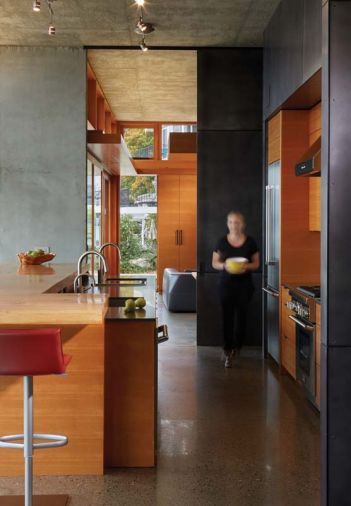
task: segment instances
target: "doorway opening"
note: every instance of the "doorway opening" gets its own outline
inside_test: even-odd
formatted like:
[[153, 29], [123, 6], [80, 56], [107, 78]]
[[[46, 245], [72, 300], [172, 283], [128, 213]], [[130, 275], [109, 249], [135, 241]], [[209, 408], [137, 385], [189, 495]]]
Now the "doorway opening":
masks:
[[155, 274], [157, 262], [157, 180], [156, 176], [122, 176], [120, 188], [120, 241], [121, 257], [120, 270], [121, 274], [132, 274], [136, 273]]

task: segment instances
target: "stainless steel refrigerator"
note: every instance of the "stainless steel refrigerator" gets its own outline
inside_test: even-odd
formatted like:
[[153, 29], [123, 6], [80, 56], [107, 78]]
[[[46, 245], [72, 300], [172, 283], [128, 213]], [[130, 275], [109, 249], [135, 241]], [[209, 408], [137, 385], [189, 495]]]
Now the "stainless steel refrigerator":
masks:
[[263, 290], [265, 294], [264, 307], [265, 315], [265, 330], [266, 334], [265, 339], [267, 351], [278, 364], [280, 363], [279, 322], [279, 273], [280, 251], [280, 187], [281, 171], [280, 162], [278, 161], [268, 165], [267, 178], [267, 184], [265, 190], [265, 268], [264, 285]]

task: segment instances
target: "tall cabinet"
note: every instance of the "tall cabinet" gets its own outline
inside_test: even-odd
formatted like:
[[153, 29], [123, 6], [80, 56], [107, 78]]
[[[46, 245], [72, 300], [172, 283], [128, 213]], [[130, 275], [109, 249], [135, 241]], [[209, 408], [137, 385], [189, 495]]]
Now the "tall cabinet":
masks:
[[192, 175], [162, 175], [158, 177], [158, 247], [157, 270], [157, 287], [158, 291], [162, 291], [162, 284], [163, 272], [165, 268], [171, 267], [181, 271], [188, 269], [196, 270], [196, 235], [197, 219], [196, 215], [197, 203], [197, 185], [196, 176]]
[[[288, 343], [294, 348], [294, 337], [286, 323], [287, 319], [283, 317], [286, 310], [286, 296], [283, 286], [287, 284], [320, 284], [320, 236], [317, 226], [311, 226], [311, 218], [312, 210], [319, 205], [319, 198], [316, 206], [311, 197], [311, 187], [315, 191], [314, 181], [320, 178], [296, 177], [295, 172], [295, 165], [320, 133], [320, 128], [314, 128], [320, 107], [317, 106], [311, 110], [282, 110], [267, 123], [267, 167], [279, 161], [280, 167], [280, 203], [279, 214], [280, 218], [279, 233], [279, 270], [280, 302], [277, 306], [277, 312], [280, 305], [280, 314], [275, 314], [275, 321], [280, 320], [280, 364], [293, 375], [291, 365], [292, 356], [289, 350]], [[267, 349], [269, 353], [269, 344], [272, 339], [269, 324], [273, 316], [266, 310]], [[291, 338], [291, 343], [287, 340], [287, 336]], [[266, 277], [268, 269], [266, 265]]]

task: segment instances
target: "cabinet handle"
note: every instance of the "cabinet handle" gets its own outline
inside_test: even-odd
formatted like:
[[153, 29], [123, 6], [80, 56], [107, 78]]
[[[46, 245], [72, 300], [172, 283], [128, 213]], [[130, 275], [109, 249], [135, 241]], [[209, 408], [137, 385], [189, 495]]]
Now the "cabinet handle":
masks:
[[179, 231], [179, 240], [180, 238], [179, 244], [182, 245], [183, 243], [182, 236], [182, 232], [184, 231], [180, 230]]
[[179, 244], [178, 235], [178, 230], [176, 230], [175, 235], [175, 244], [178, 245]]

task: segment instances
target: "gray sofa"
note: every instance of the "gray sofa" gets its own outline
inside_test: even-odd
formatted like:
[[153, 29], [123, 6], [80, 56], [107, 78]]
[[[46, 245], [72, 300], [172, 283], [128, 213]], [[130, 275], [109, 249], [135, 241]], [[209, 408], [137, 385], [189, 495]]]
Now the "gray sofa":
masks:
[[165, 306], [169, 311], [176, 312], [196, 312], [196, 281], [191, 272], [181, 272], [171, 268], [165, 268], [163, 276], [163, 301]]

